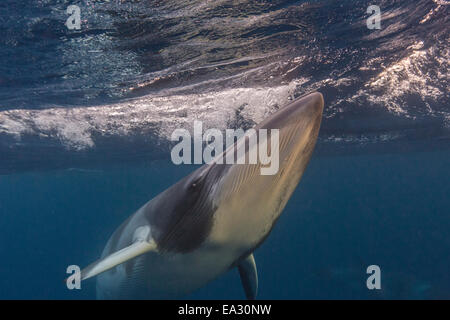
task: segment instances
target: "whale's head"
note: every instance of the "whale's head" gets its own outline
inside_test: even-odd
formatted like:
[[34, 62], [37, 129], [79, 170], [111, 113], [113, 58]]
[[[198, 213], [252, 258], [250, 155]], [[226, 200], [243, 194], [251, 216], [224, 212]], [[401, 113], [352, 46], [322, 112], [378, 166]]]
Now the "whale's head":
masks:
[[[236, 160], [239, 155], [238, 146], [245, 144], [245, 163], [241, 164], [237, 163], [229, 167], [222, 179], [219, 190], [222, 205], [228, 213], [223, 214], [236, 214], [235, 218], [228, 220], [237, 228], [242, 227], [242, 232], [249, 229], [249, 223], [254, 228], [260, 227], [264, 229], [263, 233], [268, 233], [297, 186], [314, 150], [320, 127], [324, 105], [323, 96], [317, 92], [299, 98], [274, 113], [255, 127], [252, 134], [255, 138], [247, 134], [236, 143], [234, 150], [227, 149], [226, 153], [234, 153]], [[255, 158], [255, 154], [258, 154], [256, 163], [251, 163]]]
[[[214, 225], [219, 226], [221, 222], [216, 223], [222, 213], [227, 216], [240, 215], [238, 219], [230, 220], [224, 224], [224, 229], [235, 230], [246, 223], [237, 225], [233, 223], [247, 217], [255, 227], [259, 222], [266, 225], [273, 222], [280, 213], [299, 181], [311, 156], [318, 136], [324, 105], [323, 96], [319, 93], [313, 93], [297, 99], [274, 113], [253, 128], [244, 133], [239, 137], [210, 163], [199, 168], [157, 197], [146, 207], [146, 217], [152, 227], [152, 233], [161, 250], [181, 252], [188, 252], [200, 246], [210, 234]], [[264, 215], [270, 215], [272, 220], [268, 222], [264, 220]]]

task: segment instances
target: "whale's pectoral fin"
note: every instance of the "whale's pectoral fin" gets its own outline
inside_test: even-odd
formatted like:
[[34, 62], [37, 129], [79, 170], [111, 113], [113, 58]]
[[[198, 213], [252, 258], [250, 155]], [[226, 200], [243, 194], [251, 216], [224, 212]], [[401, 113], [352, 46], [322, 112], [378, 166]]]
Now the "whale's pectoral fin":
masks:
[[151, 241], [140, 240], [135, 242], [129, 246], [122, 249], [109, 255], [102, 259], [96, 261], [85, 268], [81, 272], [81, 280], [84, 280], [93, 277], [110, 269], [118, 265], [134, 258], [147, 252], [157, 250], [157, 245], [153, 240]]
[[238, 268], [240, 275], [241, 280], [247, 299], [252, 300], [256, 298], [258, 287], [258, 278], [256, 265], [255, 260], [253, 254], [250, 254], [247, 258], [243, 260], [239, 263]]

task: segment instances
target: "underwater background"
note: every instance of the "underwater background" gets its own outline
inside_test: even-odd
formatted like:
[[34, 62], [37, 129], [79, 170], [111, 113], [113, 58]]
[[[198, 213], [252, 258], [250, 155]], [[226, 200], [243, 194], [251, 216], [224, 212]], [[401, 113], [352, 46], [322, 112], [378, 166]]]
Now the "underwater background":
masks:
[[[205, 128], [249, 128], [302, 94], [318, 90], [325, 96], [325, 110], [317, 146], [307, 170], [268, 239], [255, 253], [259, 277], [258, 299], [450, 299], [450, 189], [449, 8], [449, 0], [229, 1], [184, 0], [152, 1], [1, 0], [0, 11], [0, 299], [95, 299], [95, 280], [83, 281], [81, 290], [67, 290], [64, 281], [67, 265], [76, 264], [82, 267], [97, 259], [112, 232], [131, 214], [156, 195], [198, 167], [190, 165], [175, 166], [170, 160], [171, 134], [175, 128], [191, 129], [194, 120], [202, 120]], [[185, 298], [195, 299], [244, 299], [244, 295], [237, 270], [233, 270]], [[376, 264], [381, 268], [381, 290], [367, 290], [367, 266]], [[69, 30], [66, 26], [68, 5], [78, 5], [81, 10], [81, 30]], [[381, 30], [369, 30], [366, 25], [369, 5], [381, 6]]]

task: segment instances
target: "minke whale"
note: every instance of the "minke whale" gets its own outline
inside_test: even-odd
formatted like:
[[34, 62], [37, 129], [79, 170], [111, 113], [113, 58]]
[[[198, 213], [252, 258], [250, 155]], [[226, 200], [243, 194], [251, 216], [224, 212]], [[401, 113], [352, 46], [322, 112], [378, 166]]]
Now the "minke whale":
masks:
[[202, 166], [152, 199], [120, 225], [108, 241], [99, 260], [91, 264], [81, 271], [81, 281], [97, 276], [96, 289], [98, 299], [168, 299], [181, 297], [201, 287], [234, 267], [238, 268], [245, 294], [248, 299], [253, 299], [257, 296], [258, 284], [257, 269], [253, 253], [267, 237], [299, 182], [312, 154], [318, 135], [325, 101], [320, 93], [316, 92], [299, 98], [274, 113], [257, 125], [254, 129], [279, 129], [279, 171], [273, 175], [260, 175], [261, 164], [220, 164], [213, 162]]

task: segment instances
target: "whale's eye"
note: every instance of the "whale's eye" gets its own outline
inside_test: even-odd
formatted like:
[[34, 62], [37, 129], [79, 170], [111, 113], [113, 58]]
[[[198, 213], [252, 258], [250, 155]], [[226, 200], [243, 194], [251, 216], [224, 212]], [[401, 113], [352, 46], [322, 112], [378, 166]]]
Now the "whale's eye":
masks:
[[200, 185], [201, 181], [200, 177], [196, 177], [196, 178], [189, 182], [188, 187], [188, 189], [192, 190], [196, 190]]
[[195, 175], [194, 175], [187, 181], [186, 186], [188, 189], [192, 190], [201, 189], [204, 183], [208, 173], [208, 170], [206, 170], [210, 168], [203, 168], [203, 170], [201, 171], [197, 171]]
[[190, 181], [190, 188], [195, 188], [200, 187], [204, 180], [204, 176], [202, 175], [198, 175], [200, 176], [197, 176], [193, 179]]

